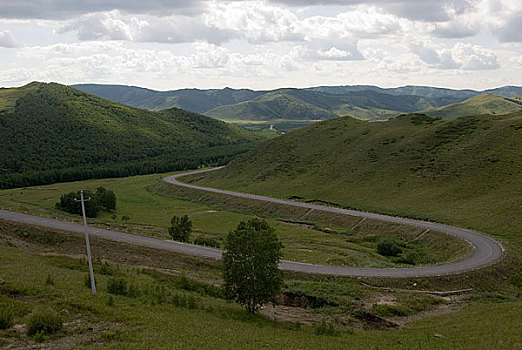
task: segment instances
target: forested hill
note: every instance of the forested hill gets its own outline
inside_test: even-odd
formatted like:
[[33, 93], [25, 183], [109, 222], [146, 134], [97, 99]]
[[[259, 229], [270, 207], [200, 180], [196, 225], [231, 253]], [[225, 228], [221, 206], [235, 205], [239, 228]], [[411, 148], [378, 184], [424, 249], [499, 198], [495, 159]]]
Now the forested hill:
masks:
[[47, 84], [35, 82], [19, 88], [0, 89], [0, 165], [0, 187], [5, 188], [93, 178], [124, 176], [191, 168], [195, 168], [201, 165], [216, 165], [225, 164], [237, 155], [249, 149], [258, 141], [258, 137], [239, 127], [221, 122], [214, 119], [174, 108], [158, 112], [137, 109], [103, 99], [76, 89], [53, 83]]

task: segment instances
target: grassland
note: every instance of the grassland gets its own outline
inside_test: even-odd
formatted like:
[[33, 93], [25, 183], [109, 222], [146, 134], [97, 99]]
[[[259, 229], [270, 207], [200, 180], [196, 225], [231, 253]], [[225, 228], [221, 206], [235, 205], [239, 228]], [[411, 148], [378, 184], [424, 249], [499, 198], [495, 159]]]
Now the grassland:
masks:
[[[0, 191], [0, 207], [13, 210], [79, 221], [79, 217], [72, 216], [56, 209], [55, 205], [61, 194], [82, 189], [94, 189], [101, 186], [116, 192], [118, 203], [116, 212], [102, 212], [98, 218], [91, 222], [95, 225], [167, 239], [169, 238], [167, 231], [172, 215], [188, 215], [193, 222], [194, 231], [193, 238], [202, 237], [216, 241], [221, 244], [226, 234], [237, 226], [240, 221], [245, 221], [252, 217], [255, 213], [231, 207], [224, 203], [219, 206], [169, 197], [158, 192], [154, 185], [167, 174], [139, 176], [124, 178], [83, 181]], [[376, 228], [370, 227], [366, 224], [356, 230], [347, 229], [359, 220], [353, 222], [335, 221], [334, 226], [326, 227], [322, 218], [311, 215], [300, 221], [294, 221], [267, 217], [270, 224], [274, 226], [284, 246], [283, 253], [285, 259], [311, 263], [323, 263], [356, 266], [381, 267], [399, 266], [407, 264], [399, 258], [384, 257], [376, 253], [375, 246], [382, 236], [392, 236], [405, 246], [405, 252], [412, 251], [420, 253], [422, 257], [414, 262], [418, 265], [429, 264], [455, 260], [469, 254], [469, 246], [464, 242], [433, 232], [419, 240], [414, 240], [423, 230], [411, 228], [394, 230], [384, 226]], [[264, 214], [276, 215], [277, 208]], [[131, 218], [127, 223], [120, 220], [123, 216]]]
[[[522, 342], [520, 335], [522, 303], [513, 297], [477, 293], [473, 305], [462, 309], [462, 297], [441, 297], [371, 289], [360, 285], [358, 279], [342, 279], [338, 281], [304, 280], [287, 275], [286, 296], [309, 295], [308, 300], [323, 304], [297, 307], [291, 304], [275, 307], [267, 306], [260, 315], [249, 316], [241, 307], [224, 302], [214, 281], [219, 272], [215, 263], [95, 239], [91, 242], [97, 259], [94, 264], [98, 293], [94, 298], [85, 282], [87, 266], [82, 254], [84, 247], [81, 236], [0, 222], [0, 276], [6, 283], [0, 286], [0, 307], [3, 315], [9, 314], [15, 327], [0, 331], [0, 345], [28, 348], [35, 346], [54, 349], [91, 348], [209, 349], [213, 348], [254, 349], [265, 347], [280, 349], [408, 348], [437, 349], [468, 349], [481, 348], [512, 349]], [[24, 332], [32, 313], [41, 308], [50, 309], [59, 314], [65, 326], [58, 334], [41, 337], [28, 337]], [[108, 292], [108, 285], [116, 280], [125, 281], [126, 287], [122, 295]], [[370, 312], [396, 322], [409, 322], [399, 329], [388, 321], [369, 317]], [[433, 317], [415, 321], [419, 317], [429, 316]], [[392, 327], [386, 331], [373, 329]], [[44, 341], [38, 346], [35, 341]]]
[[441, 120], [419, 115], [405, 116], [381, 123], [370, 123], [347, 118], [339, 118], [306, 127], [269, 141], [235, 160], [225, 168], [194, 180], [197, 184], [283, 198], [300, 198], [304, 201], [320, 201], [334, 203], [344, 207], [422, 218], [473, 228], [493, 235], [506, 242], [521, 242], [522, 204], [520, 179], [522, 175], [522, 113], [502, 116], [475, 116], [460, 118], [453, 121]]
[[462, 116], [489, 114], [500, 115], [514, 113], [522, 110], [522, 103], [515, 97], [509, 98], [491, 94], [485, 95], [478, 95], [461, 102], [455, 103], [440, 107], [423, 110], [420, 112], [433, 117], [438, 117], [446, 119], [455, 119]]

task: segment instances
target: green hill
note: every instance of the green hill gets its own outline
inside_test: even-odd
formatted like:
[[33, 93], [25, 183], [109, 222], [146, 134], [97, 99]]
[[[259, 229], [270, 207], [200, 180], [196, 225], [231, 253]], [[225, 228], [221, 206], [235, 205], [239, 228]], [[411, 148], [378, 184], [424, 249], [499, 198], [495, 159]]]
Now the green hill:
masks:
[[135, 107], [156, 110], [178, 107], [215, 118], [240, 124], [253, 130], [262, 130], [274, 125], [277, 130], [285, 131], [314, 122], [347, 115], [361, 120], [385, 120], [402, 114], [424, 111], [429, 114], [439, 115], [444, 118], [453, 118], [457, 116], [497, 112], [502, 113], [514, 112], [514, 108], [502, 109], [497, 102], [490, 107], [478, 107], [473, 103], [459, 105], [457, 115], [449, 114], [439, 108], [452, 105], [473, 97], [492, 93], [509, 98], [522, 94], [522, 87], [508, 86], [483, 91], [467, 90], [456, 90], [423, 86], [406, 86], [395, 88], [381, 88], [369, 85], [343, 86], [322, 86], [303, 89], [295, 89], [287, 88], [268, 91], [254, 91], [246, 89], [212, 89], [208, 90], [190, 89], [167, 91], [157, 91], [130, 86], [112, 85], [83, 84], [74, 86], [81, 90], [118, 102]]
[[[481, 94], [494, 94], [506, 97], [511, 97], [522, 94], [522, 87], [516, 86], [507, 86], [480, 91], [472, 90], [468, 89], [458, 90], [453, 89], [424, 86], [417, 86], [411, 85], [394, 88], [382, 88], [370, 85], [347, 85], [345, 86], [321, 86], [308, 88], [305, 90], [323, 92], [333, 94], [344, 94], [349, 92], [364, 91], [371, 91], [399, 96], [405, 96], [410, 95], [433, 98], [443, 98], [463, 100]], [[456, 102], [457, 101], [447, 102], [448, 103]]]
[[432, 108], [424, 110], [421, 113], [431, 116], [447, 119], [454, 119], [462, 116], [484, 114], [495, 114], [499, 115], [513, 113], [522, 110], [522, 102], [515, 97], [509, 98], [491, 94], [487, 94], [483, 95], [478, 95], [464, 101], [437, 108]]
[[224, 120], [262, 120], [262, 121], [279, 119], [290, 120], [321, 120], [335, 118], [337, 115], [293, 95], [288, 93], [284, 90], [277, 90], [252, 99], [252, 100], [232, 105], [218, 107], [206, 112], [205, 115]]
[[398, 117], [385, 122], [367, 122], [344, 117], [314, 124], [266, 142], [236, 159], [224, 169], [209, 174], [198, 182], [203, 185], [287, 198], [300, 198], [307, 201], [327, 201], [343, 206], [410, 216], [418, 216], [470, 226], [502, 235], [519, 233], [522, 226], [521, 178], [522, 174], [522, 111], [511, 115], [497, 116], [488, 115], [464, 117], [453, 120], [443, 120], [417, 114]]
[[169, 91], [158, 91], [131, 86], [91, 84], [80, 84], [71, 86], [86, 92], [94, 94], [103, 98], [122, 103], [133, 107], [152, 110], [161, 110], [175, 107], [185, 109], [192, 112], [198, 113], [202, 113], [219, 106], [234, 104], [251, 99], [264, 93], [245, 89], [241, 89], [237, 90], [228, 88], [204, 90], [196, 89], [185, 89]]
[[258, 138], [245, 130], [207, 117], [177, 109], [154, 112], [132, 108], [118, 103], [112, 102], [78, 90], [54, 83], [46, 84], [35, 82], [20, 88], [0, 89], [0, 133], [2, 141], [0, 145], [0, 186], [4, 188], [82, 179], [132, 175], [196, 167], [203, 164], [224, 164], [238, 154], [252, 147]]
[[205, 113], [205, 115], [224, 120], [275, 120], [279, 119], [290, 120], [324, 120], [346, 115], [365, 120], [376, 119], [386, 119], [404, 113], [409, 113], [431, 107], [444, 105], [448, 99], [443, 100], [416, 96], [397, 96], [370, 91], [356, 91], [343, 94], [335, 94], [297, 89], [279, 89], [262, 95], [250, 100], [233, 105], [229, 105], [215, 108]]

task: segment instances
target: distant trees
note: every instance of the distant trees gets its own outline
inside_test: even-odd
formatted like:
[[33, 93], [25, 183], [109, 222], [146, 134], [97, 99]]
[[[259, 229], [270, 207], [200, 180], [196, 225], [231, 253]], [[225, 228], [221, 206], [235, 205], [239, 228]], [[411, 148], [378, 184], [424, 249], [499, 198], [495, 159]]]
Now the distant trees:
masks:
[[171, 219], [171, 227], [168, 228], [168, 231], [173, 240], [184, 242], [188, 242], [190, 237], [190, 233], [192, 232], [192, 222], [187, 215], [180, 217], [174, 215]]
[[253, 219], [246, 222], [240, 222], [236, 229], [228, 234], [225, 244], [225, 250], [223, 254], [223, 273], [225, 294], [227, 298], [245, 306], [248, 312], [254, 314], [260, 306], [269, 301], [273, 301], [282, 284], [282, 274], [278, 268], [278, 264], [281, 257], [281, 250], [282, 246], [274, 230], [265, 220]]
[[[95, 192], [88, 190], [84, 191], [84, 198], [90, 198], [90, 200], [85, 202], [86, 217], [97, 217], [100, 210], [112, 211], [116, 209], [116, 197], [115, 193], [102, 187], [98, 187]], [[76, 201], [76, 200], [80, 199], [80, 191], [75, 192], [70, 192], [61, 196], [60, 201], [56, 204], [56, 208], [70, 213], [80, 215], [82, 214], [81, 207], [81, 203]]]

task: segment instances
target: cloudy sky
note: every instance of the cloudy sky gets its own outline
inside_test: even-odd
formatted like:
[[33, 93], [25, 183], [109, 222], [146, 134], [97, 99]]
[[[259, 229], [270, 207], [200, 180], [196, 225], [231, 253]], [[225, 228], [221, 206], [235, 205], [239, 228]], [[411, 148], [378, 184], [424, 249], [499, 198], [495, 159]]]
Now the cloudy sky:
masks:
[[163, 90], [191, 87], [206, 88], [239, 88], [268, 89], [283, 87], [368, 84], [389, 87], [408, 85], [426, 85], [455, 88], [485, 89], [506, 85], [522, 85], [522, 0], [294, 0], [236, 1], [164, 0], [0, 0], [0, 87], [19, 86], [32, 81], [55, 81], [66, 84], [83, 83], [107, 83], [133, 85]]

